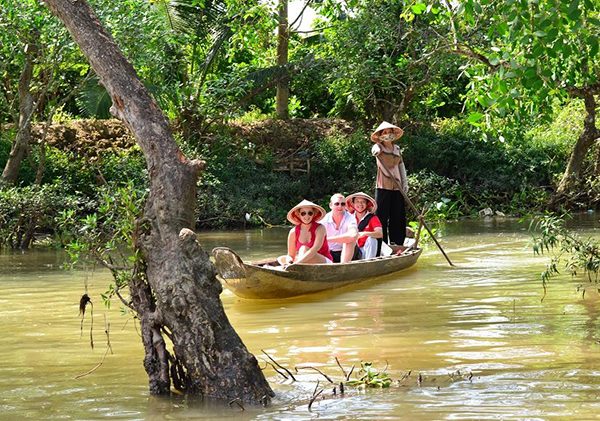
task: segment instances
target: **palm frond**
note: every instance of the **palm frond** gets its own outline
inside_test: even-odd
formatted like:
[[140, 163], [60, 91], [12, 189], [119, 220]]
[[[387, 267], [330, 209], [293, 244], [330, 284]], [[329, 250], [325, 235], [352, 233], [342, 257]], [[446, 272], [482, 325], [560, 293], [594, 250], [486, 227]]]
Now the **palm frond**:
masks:
[[112, 102], [110, 96], [104, 87], [99, 83], [98, 79], [89, 79], [77, 95], [76, 100], [77, 105], [81, 112], [86, 116], [101, 119], [111, 118], [110, 109]]
[[172, 17], [172, 22], [175, 30], [194, 35], [200, 38], [206, 38], [220, 29], [226, 23], [227, 17], [227, 8], [225, 2], [218, 0], [205, 0], [201, 6], [197, 0], [171, 0], [167, 6], [169, 12]]

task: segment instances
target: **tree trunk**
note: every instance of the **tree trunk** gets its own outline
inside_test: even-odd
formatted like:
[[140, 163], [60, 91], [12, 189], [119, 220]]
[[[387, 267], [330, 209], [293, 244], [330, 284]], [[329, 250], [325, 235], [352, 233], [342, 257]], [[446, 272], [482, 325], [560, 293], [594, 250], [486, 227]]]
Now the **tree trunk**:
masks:
[[33, 74], [34, 60], [38, 51], [37, 46], [28, 43], [26, 51], [25, 62], [23, 70], [21, 74], [18, 86], [19, 104], [18, 130], [7, 161], [2, 174], [2, 180], [8, 184], [15, 184], [17, 181], [21, 163], [29, 147], [31, 139], [31, 121], [34, 110], [34, 101], [30, 90]]
[[[139, 313], [145, 353], [144, 365], [149, 377], [151, 394], [168, 394], [172, 380], [176, 388], [186, 393], [221, 399], [236, 399], [251, 403], [267, 403], [273, 394], [254, 356], [250, 354], [228, 321], [219, 297], [222, 290], [208, 256], [201, 248], [194, 232], [188, 228], [193, 226], [197, 178], [204, 162], [187, 159], [176, 145], [166, 119], [137, 76], [134, 70], [84, 0], [45, 0], [54, 14], [62, 20], [112, 98], [111, 112], [118, 117], [130, 128], [146, 158], [150, 181], [150, 191], [143, 217], [139, 222], [136, 241], [143, 258], [130, 284], [132, 303]], [[167, 351], [164, 338], [165, 333], [173, 343], [174, 357]]]
[[584, 129], [577, 141], [572, 152], [566, 169], [557, 189], [553, 202], [558, 203], [571, 193], [576, 184], [576, 182], [580, 176], [584, 160], [591, 147], [600, 134], [595, 124], [596, 116], [596, 103], [593, 92], [589, 91], [583, 91], [583, 96], [587, 114], [584, 121]]
[[595, 144], [596, 142], [596, 155], [594, 171], [594, 175], [599, 179], [600, 179], [600, 138], [597, 138]]
[[[278, 11], [278, 36], [277, 59], [277, 65], [284, 69], [288, 62], [288, 47], [289, 39], [288, 16], [288, 0], [279, 0]], [[285, 77], [277, 83], [276, 100], [276, 108], [277, 118], [285, 120], [289, 118], [289, 77]]]

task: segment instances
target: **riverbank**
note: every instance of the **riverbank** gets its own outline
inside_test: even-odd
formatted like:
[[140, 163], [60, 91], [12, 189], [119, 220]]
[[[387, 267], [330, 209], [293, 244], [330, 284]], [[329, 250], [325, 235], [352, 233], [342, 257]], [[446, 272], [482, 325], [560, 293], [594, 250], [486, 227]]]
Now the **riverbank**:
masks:
[[[285, 224], [286, 211], [305, 197], [326, 206], [330, 195], [335, 192], [347, 194], [357, 191], [373, 192], [376, 167], [370, 152], [369, 130], [357, 123], [338, 119], [293, 119], [288, 121], [263, 120], [246, 123], [239, 122], [213, 127], [188, 139], [175, 135], [186, 156], [204, 159], [208, 165], [198, 181], [197, 212], [197, 229], [234, 228]], [[410, 196], [418, 209], [424, 209], [429, 220], [448, 220], [489, 215], [521, 216], [528, 213], [544, 211], [568, 157], [569, 139], [562, 138], [552, 141], [545, 132], [523, 135], [521, 139], [509, 142], [483, 138], [472, 126], [458, 120], [446, 119], [427, 125], [408, 126], [400, 143], [409, 176]], [[116, 195], [116, 190], [126, 185], [140, 196], [145, 194], [147, 176], [143, 156], [126, 128], [118, 120], [76, 120], [51, 127], [46, 138], [45, 171], [41, 187], [33, 184], [40, 159], [40, 149], [34, 145], [19, 174], [20, 188], [2, 188], [0, 198], [4, 237], [25, 235], [32, 225], [36, 231], [54, 234], [70, 219], [93, 213], [104, 196]], [[600, 192], [590, 186], [571, 207], [576, 210], [592, 208], [597, 205]], [[0, 166], [6, 162], [14, 129], [3, 132], [0, 142]], [[42, 127], [36, 126], [33, 131], [35, 139], [39, 139]]]

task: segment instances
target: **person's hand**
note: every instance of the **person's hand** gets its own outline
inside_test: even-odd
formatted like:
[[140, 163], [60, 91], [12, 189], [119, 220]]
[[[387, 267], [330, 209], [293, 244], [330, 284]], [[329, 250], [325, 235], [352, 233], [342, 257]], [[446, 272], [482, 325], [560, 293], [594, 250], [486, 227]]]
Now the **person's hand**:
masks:
[[381, 148], [379, 144], [376, 144], [372, 146], [371, 152], [373, 156], [376, 156], [380, 154], [381, 152]]

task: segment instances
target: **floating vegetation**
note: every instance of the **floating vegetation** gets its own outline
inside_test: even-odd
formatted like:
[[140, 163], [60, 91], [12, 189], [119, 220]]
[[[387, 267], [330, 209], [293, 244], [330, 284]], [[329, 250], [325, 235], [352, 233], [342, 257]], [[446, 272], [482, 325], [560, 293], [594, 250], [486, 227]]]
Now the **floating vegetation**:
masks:
[[355, 380], [346, 381], [346, 386], [352, 386], [376, 388], [387, 388], [392, 384], [392, 380], [385, 371], [379, 371], [374, 368], [371, 362], [361, 362], [361, 369], [357, 372], [360, 378]]

